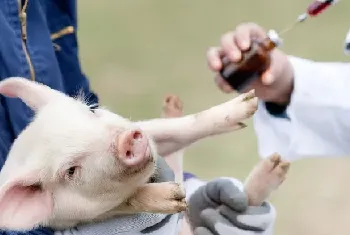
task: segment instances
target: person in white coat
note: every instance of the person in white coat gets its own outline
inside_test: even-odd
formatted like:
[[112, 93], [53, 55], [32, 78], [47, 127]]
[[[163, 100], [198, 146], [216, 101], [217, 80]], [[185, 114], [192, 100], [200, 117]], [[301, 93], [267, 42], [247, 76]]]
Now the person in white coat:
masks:
[[[281, 153], [282, 157], [291, 161], [308, 157], [340, 157], [350, 154], [350, 63], [336, 62], [316, 62], [311, 60], [288, 55], [276, 48], [271, 53], [271, 65], [260, 78], [250, 83], [242, 92], [254, 89], [260, 99], [258, 109], [254, 117], [254, 126], [258, 142], [259, 155], [264, 158], [275, 152]], [[221, 46], [208, 49], [207, 58], [210, 69], [217, 73], [215, 80], [218, 87], [224, 92], [229, 93], [233, 90], [224, 79], [220, 77], [219, 72], [222, 67], [221, 57], [226, 56], [233, 62], [239, 61], [243, 51], [249, 48], [252, 37], [263, 39], [266, 35], [265, 29], [254, 23], [244, 23], [237, 26], [235, 30], [224, 34], [221, 39]]]

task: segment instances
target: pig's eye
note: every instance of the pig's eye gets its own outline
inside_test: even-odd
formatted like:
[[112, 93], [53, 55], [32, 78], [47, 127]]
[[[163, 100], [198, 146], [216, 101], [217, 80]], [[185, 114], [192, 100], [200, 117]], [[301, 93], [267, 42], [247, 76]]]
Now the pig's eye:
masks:
[[72, 178], [74, 175], [76, 171], [76, 167], [71, 167], [67, 170], [67, 174], [70, 179], [72, 179]]

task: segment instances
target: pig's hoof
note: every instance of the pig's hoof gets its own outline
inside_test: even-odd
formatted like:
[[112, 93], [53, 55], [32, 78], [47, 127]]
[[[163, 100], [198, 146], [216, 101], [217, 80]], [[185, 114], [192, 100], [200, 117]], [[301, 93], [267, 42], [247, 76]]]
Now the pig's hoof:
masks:
[[186, 196], [184, 188], [182, 187], [177, 183], [173, 182], [169, 182], [168, 185], [170, 190], [167, 192], [169, 193], [167, 198], [166, 199], [165, 204], [166, 204], [164, 208], [166, 210], [161, 213], [171, 213], [171, 214], [180, 212], [188, 210], [187, 209]]
[[186, 197], [184, 188], [180, 186], [181, 185], [175, 182], [171, 182], [170, 184], [175, 188], [172, 189], [171, 196], [170, 198], [174, 198], [175, 199], [180, 200]]
[[185, 199], [181, 199], [183, 200], [179, 201], [176, 207], [176, 212], [174, 213], [184, 212], [182, 211], [187, 211], [188, 208], [187, 203]]
[[243, 98], [242, 101], [245, 102], [246, 102], [254, 98], [255, 98], [255, 90], [251, 90], [248, 92], [243, 94]]
[[216, 107], [217, 108], [214, 112], [217, 116], [213, 119], [216, 119], [214, 123], [216, 123], [216, 127], [227, 130], [229, 129], [234, 130], [241, 129], [247, 126], [241, 121], [243, 121], [249, 118], [256, 112], [258, 105], [258, 99], [255, 95], [254, 91], [250, 91], [250, 92], [239, 95], [241, 96], [236, 97], [231, 100]]
[[245, 190], [248, 196], [251, 205], [258, 205], [268, 198], [272, 191], [276, 190], [282, 183], [285, 179], [287, 173], [289, 169], [290, 163], [281, 159], [280, 155], [274, 154], [268, 158], [264, 159], [257, 164], [251, 172], [246, 181], [245, 186]]
[[[236, 104], [232, 104], [233, 106], [232, 108], [236, 110], [236, 115], [242, 120], [249, 118], [252, 116], [253, 116], [257, 109], [258, 105], [258, 99], [255, 95], [255, 91], [253, 90], [250, 91], [241, 95], [235, 99], [231, 100]], [[238, 101], [238, 105], [237, 103]]]
[[162, 115], [165, 117], [179, 117], [183, 115], [183, 104], [179, 97], [174, 95], [167, 95], [164, 99], [164, 101], [162, 111]]

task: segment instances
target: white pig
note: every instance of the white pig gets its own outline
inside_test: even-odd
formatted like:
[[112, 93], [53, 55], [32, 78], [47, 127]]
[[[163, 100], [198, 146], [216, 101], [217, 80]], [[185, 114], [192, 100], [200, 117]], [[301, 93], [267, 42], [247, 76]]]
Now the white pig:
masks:
[[92, 111], [83, 99], [75, 99], [41, 84], [22, 78], [14, 77], [0, 81], [0, 94], [14, 98], [19, 98], [35, 112], [35, 116], [31, 123], [24, 129], [12, 145], [6, 162], [0, 174], [0, 228], [15, 230], [27, 230], [40, 225], [59, 229], [63, 229], [85, 223], [100, 221], [121, 214], [142, 212], [163, 213], [175, 213], [186, 210], [185, 193], [175, 182], [155, 183], [148, 183], [150, 178], [156, 171], [155, 159], [159, 155], [168, 155], [186, 147], [203, 138], [240, 129], [245, 126], [241, 121], [253, 115], [257, 108], [257, 100], [253, 91], [239, 96], [229, 101], [196, 114], [177, 118], [164, 118], [135, 122], [129, 120], [102, 108]]

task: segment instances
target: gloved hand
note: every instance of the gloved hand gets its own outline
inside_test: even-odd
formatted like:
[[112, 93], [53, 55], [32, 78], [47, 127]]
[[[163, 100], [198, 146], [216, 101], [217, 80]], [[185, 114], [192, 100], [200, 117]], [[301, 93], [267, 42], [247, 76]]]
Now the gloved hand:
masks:
[[243, 185], [238, 181], [234, 179], [224, 178], [219, 178], [205, 184], [198, 188], [189, 198], [189, 220], [195, 235], [251, 235], [255, 234], [264, 235], [273, 235], [273, 227], [276, 213], [272, 205], [266, 202], [263, 203], [262, 206], [248, 206], [248, 201], [243, 189]]

